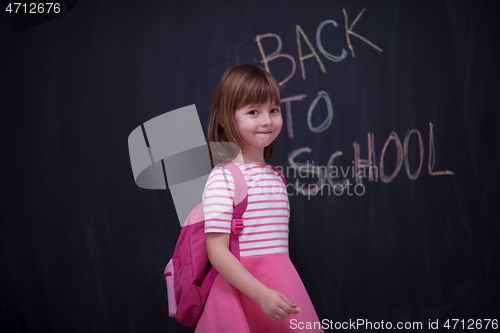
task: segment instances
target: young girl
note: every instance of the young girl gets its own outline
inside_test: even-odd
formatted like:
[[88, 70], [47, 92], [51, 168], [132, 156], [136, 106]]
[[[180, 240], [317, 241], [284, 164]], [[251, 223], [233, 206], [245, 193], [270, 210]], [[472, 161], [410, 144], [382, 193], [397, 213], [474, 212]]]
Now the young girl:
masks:
[[[280, 109], [281, 90], [278, 83], [273, 76], [261, 68], [251, 65], [234, 66], [226, 71], [218, 83], [211, 108], [208, 129], [208, 142], [232, 142], [241, 148], [240, 163], [236, 163], [245, 176], [248, 188], [248, 206], [243, 216], [244, 228], [239, 235], [241, 261], [237, 260], [229, 250], [234, 189], [235, 185], [231, 173], [223, 168], [214, 168], [207, 182], [203, 196], [207, 250], [210, 261], [219, 273], [213, 285], [201, 317], [197, 325], [196, 332], [223, 333], [237, 333], [289, 332], [302, 325], [314, 322], [319, 326], [319, 320], [305, 288], [289, 258], [288, 249], [288, 234], [289, 204], [286, 189], [280, 177], [279, 170], [266, 164], [265, 159], [270, 158], [274, 146], [274, 142], [282, 127], [282, 117]], [[224, 153], [211, 148], [212, 156]], [[321, 328], [308, 332], [324, 332]]]

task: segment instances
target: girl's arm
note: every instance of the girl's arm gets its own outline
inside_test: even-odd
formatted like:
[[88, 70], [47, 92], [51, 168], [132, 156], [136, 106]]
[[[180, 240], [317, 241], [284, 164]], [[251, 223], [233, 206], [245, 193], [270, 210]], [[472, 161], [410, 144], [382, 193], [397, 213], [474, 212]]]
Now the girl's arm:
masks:
[[299, 312], [295, 304], [280, 292], [269, 288], [253, 276], [229, 250], [230, 233], [207, 233], [206, 237], [208, 256], [211, 263], [224, 278], [236, 288], [260, 305], [266, 316], [274, 320], [282, 320], [290, 314], [295, 314]]

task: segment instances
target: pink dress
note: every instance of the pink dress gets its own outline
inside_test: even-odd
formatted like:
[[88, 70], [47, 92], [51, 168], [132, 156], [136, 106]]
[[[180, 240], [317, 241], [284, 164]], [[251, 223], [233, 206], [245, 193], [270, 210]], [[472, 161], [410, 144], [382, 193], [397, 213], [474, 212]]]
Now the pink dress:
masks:
[[[318, 317], [306, 290], [296, 270], [290, 260], [288, 250], [288, 237], [289, 203], [285, 187], [279, 175], [270, 167], [246, 164], [238, 165], [243, 172], [248, 186], [248, 205], [243, 217], [245, 227], [239, 235], [241, 263], [256, 278], [270, 288], [280, 291], [300, 307], [301, 311], [297, 314], [292, 314], [280, 321], [274, 321], [267, 317], [257, 303], [235, 288], [219, 274], [215, 280], [206, 303], [205, 308], [196, 328], [196, 333], [267, 333], [293, 332], [299, 323], [319, 323]], [[234, 187], [234, 183], [231, 173], [224, 169], [214, 168], [207, 182], [203, 197], [205, 220], [205, 232], [230, 232]], [[307, 332], [324, 332], [321, 328]]]

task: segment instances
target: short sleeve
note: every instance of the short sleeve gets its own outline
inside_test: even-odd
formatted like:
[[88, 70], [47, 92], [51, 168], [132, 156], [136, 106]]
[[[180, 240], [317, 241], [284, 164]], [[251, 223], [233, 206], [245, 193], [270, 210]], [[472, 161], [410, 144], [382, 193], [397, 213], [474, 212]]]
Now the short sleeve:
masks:
[[234, 180], [231, 174], [226, 168], [216, 167], [212, 171], [209, 177], [203, 193], [203, 204], [205, 224], [205, 233], [213, 232], [226, 233], [231, 233], [231, 223], [233, 212], [234, 187], [235, 188]]

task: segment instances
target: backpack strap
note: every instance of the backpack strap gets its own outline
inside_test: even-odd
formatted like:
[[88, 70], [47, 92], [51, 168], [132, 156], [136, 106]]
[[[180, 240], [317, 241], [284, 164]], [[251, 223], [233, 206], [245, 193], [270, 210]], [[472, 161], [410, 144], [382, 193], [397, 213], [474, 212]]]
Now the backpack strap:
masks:
[[232, 233], [237, 234], [243, 229], [244, 225], [242, 220], [242, 216], [245, 211], [247, 207], [248, 201], [248, 190], [246, 181], [244, 176], [242, 172], [238, 166], [232, 163], [225, 164], [223, 167], [230, 171], [232, 175], [235, 182], [235, 188], [233, 204], [233, 216], [231, 229]]
[[287, 181], [281, 170], [273, 165], [270, 165], [272, 169], [276, 172], [281, 179], [285, 186], [285, 192], [287, 189], [286, 190], [287, 182]]
[[240, 257], [239, 240], [238, 235], [244, 227], [244, 223], [242, 217], [247, 207], [248, 201], [248, 187], [244, 175], [238, 166], [231, 162], [224, 162], [218, 165], [223, 167], [231, 172], [235, 183], [235, 189], [233, 201], [233, 215], [231, 223], [231, 231], [229, 248], [231, 253], [240, 261]]
[[[229, 247], [230, 252], [240, 261], [240, 254], [238, 234], [244, 227], [242, 216], [247, 207], [248, 200], [248, 190], [246, 181], [244, 175], [237, 165], [229, 161], [225, 161], [217, 165], [230, 171], [235, 183], [235, 189], [233, 201], [233, 216], [231, 224], [231, 229]], [[209, 291], [218, 273], [216, 269], [212, 266], [201, 286], [202, 289]]]

